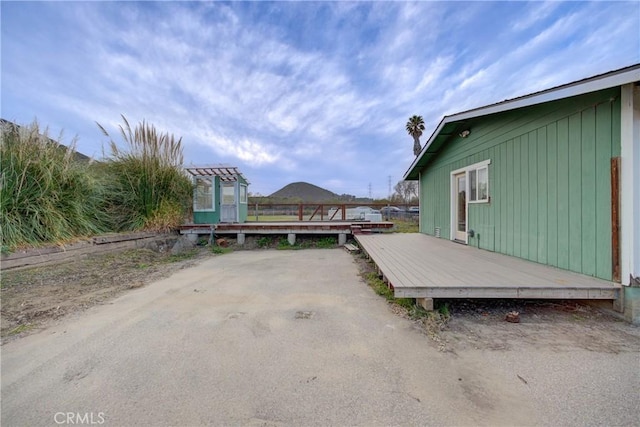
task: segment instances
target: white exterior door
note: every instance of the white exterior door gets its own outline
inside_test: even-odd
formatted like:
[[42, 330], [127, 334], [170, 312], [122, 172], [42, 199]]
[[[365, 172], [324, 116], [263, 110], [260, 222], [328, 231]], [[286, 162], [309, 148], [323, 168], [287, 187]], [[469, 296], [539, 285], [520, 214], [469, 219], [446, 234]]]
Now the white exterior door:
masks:
[[237, 209], [238, 211], [236, 188], [237, 190], [236, 182], [221, 182], [221, 205], [220, 222], [237, 222]]
[[462, 173], [454, 175], [453, 184], [454, 187], [452, 193], [455, 198], [452, 206], [453, 210], [454, 237], [456, 240], [467, 243], [467, 185], [466, 172], [462, 172]]

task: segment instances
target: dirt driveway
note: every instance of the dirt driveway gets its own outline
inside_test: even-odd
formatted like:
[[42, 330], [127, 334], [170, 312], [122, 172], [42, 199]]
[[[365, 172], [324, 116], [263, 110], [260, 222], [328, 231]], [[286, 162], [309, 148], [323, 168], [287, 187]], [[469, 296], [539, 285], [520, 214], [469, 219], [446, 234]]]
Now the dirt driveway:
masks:
[[47, 425], [90, 420], [103, 425], [575, 425], [633, 425], [640, 417], [638, 402], [640, 337], [639, 329], [577, 305], [574, 311], [547, 305], [524, 305], [523, 323], [507, 324], [491, 306], [451, 307], [453, 317], [447, 329], [430, 338], [420, 322], [403, 317], [361, 280], [355, 258], [340, 249], [287, 251], [268, 250], [239, 252], [208, 258], [149, 285], [131, 290], [114, 300], [73, 315], [36, 333], [2, 345], [2, 426]]

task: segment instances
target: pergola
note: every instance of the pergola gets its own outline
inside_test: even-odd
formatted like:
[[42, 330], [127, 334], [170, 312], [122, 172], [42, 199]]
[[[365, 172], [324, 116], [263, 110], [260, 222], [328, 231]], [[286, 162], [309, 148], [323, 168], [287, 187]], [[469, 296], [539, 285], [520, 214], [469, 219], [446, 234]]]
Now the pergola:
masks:
[[218, 176], [222, 182], [234, 182], [238, 180], [238, 176], [242, 177], [247, 184], [250, 183], [243, 174], [239, 171], [237, 167], [222, 165], [218, 165], [214, 166], [195, 166], [187, 167], [186, 170], [188, 172], [193, 176]]

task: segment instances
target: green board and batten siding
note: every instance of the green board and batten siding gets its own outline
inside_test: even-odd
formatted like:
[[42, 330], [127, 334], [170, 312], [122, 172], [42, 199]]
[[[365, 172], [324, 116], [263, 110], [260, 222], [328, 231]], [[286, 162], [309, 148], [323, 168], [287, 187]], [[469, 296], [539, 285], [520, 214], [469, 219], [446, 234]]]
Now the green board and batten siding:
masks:
[[[202, 211], [194, 210], [193, 215], [194, 223], [199, 224], [216, 224], [221, 222], [221, 205], [222, 197], [220, 189], [220, 178], [216, 176], [209, 177], [214, 179], [214, 198], [215, 210], [210, 210]], [[244, 204], [240, 199], [239, 189], [236, 186], [236, 198], [238, 221], [236, 222], [245, 223], [248, 217], [248, 205], [245, 201]], [[248, 186], [246, 179], [240, 175], [236, 178], [241, 185]]]
[[464, 124], [472, 130], [468, 138], [452, 137], [421, 173], [421, 232], [435, 236], [436, 227], [441, 229], [441, 237], [450, 238], [451, 172], [478, 162], [489, 160], [489, 203], [468, 204], [468, 228], [475, 230], [476, 236], [467, 241], [470, 245], [610, 280], [612, 275], [610, 167], [610, 158], [620, 156], [620, 89], [616, 88], [472, 119]]
[[216, 224], [220, 222], [220, 211], [219, 209], [215, 211], [194, 211], [193, 216], [195, 224]]

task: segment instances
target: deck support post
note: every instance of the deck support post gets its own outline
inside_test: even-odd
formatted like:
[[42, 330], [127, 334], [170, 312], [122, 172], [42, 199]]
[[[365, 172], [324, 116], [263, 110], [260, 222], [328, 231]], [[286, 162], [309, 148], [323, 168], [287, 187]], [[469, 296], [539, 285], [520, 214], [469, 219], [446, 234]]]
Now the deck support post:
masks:
[[296, 234], [294, 233], [289, 233], [288, 236], [288, 241], [291, 246], [295, 245], [296, 239]]
[[624, 297], [625, 291], [624, 287], [617, 291], [617, 298], [612, 301], [613, 310], [619, 313], [624, 313], [625, 307], [625, 302]]
[[338, 236], [338, 245], [341, 246], [345, 245], [347, 240], [347, 236], [346, 233], [340, 233]]
[[187, 238], [191, 243], [196, 244], [198, 241], [199, 235], [196, 233], [190, 233], [186, 234]]
[[416, 304], [420, 306], [427, 311], [433, 311], [434, 309], [434, 303], [432, 298], [416, 298]]
[[237, 236], [237, 244], [241, 246], [244, 245], [245, 241], [245, 234], [243, 233], [238, 233]]

